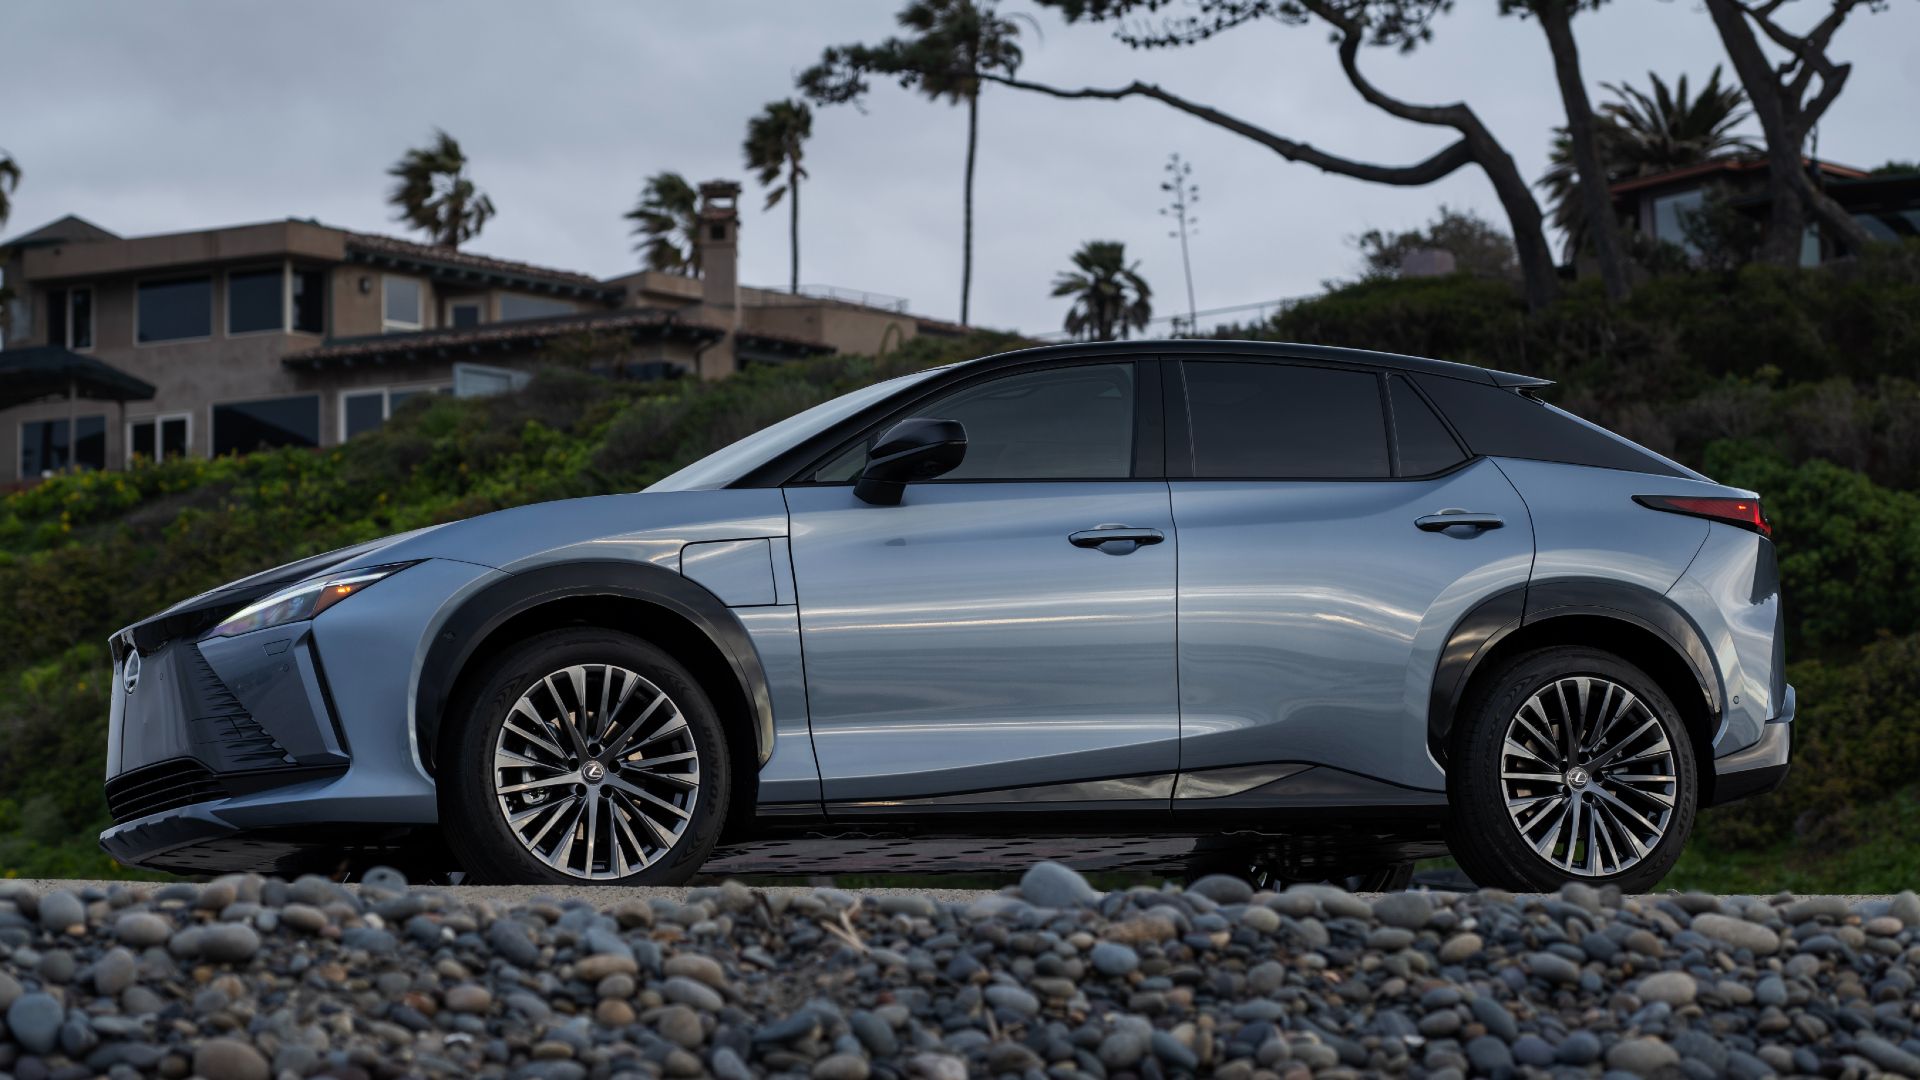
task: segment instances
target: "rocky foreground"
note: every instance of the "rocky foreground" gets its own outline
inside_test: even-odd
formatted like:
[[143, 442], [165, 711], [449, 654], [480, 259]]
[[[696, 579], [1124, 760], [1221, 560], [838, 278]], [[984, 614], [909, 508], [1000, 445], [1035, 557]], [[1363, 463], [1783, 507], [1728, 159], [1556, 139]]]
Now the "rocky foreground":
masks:
[[819, 1078], [1212, 1074], [1243, 1077], [1402, 1073], [1438, 1076], [1920, 1074], [1920, 902], [1913, 893], [1852, 907], [1837, 898], [1630, 897], [1573, 885], [1553, 896], [1399, 893], [1368, 901], [1324, 885], [1269, 894], [1221, 876], [1188, 887], [1099, 894], [1070, 869], [1043, 862], [1017, 888], [957, 905], [915, 896], [753, 890], [736, 884], [692, 891], [687, 902], [627, 900], [603, 911], [583, 901], [499, 907], [376, 872], [355, 890], [313, 877], [287, 882], [240, 875], [208, 883], [46, 892], [0, 882], [0, 1073], [22, 1078], [204, 1075], [212, 1080], [462, 1074], [475, 1077], [744, 1076], [773, 1074]]

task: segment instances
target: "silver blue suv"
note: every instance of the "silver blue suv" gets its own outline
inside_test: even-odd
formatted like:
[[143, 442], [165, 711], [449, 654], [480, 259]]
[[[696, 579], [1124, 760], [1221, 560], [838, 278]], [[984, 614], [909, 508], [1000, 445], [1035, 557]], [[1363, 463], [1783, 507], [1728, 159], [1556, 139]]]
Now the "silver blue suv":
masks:
[[723, 449], [642, 492], [528, 506], [385, 539], [271, 570], [184, 602], [116, 634], [104, 848], [123, 862], [184, 872], [334, 869], [387, 860], [499, 882], [681, 882], [698, 872], [1005, 868], [1010, 858], [1044, 854], [1094, 869], [1219, 870], [1397, 886], [1414, 859], [1449, 850], [1479, 883], [1544, 890], [1574, 879], [1644, 890], [1673, 866], [1700, 808], [1773, 789], [1786, 775], [1795, 693], [1783, 680], [1779, 585], [1769, 524], [1754, 493], [1726, 487], [1536, 399], [1543, 380], [1413, 357], [1270, 343], [1170, 341], [1039, 348], [912, 374], [829, 401]]

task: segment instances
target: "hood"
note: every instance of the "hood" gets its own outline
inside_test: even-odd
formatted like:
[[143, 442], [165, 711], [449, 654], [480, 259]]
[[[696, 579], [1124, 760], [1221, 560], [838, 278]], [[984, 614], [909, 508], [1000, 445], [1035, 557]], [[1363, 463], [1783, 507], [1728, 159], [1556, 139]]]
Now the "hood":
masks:
[[444, 526], [432, 526], [344, 547], [288, 563], [230, 582], [178, 603], [115, 634], [114, 639], [129, 639], [145, 652], [167, 641], [180, 636], [196, 636], [218, 623], [225, 616], [282, 587], [314, 577], [370, 554], [431, 532]]

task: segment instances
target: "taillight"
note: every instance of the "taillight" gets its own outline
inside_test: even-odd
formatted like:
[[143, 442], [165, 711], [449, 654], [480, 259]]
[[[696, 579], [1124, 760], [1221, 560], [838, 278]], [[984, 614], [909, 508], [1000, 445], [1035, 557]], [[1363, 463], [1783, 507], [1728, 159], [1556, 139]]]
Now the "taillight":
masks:
[[1653, 509], [1710, 519], [1752, 531], [1770, 538], [1773, 533], [1772, 525], [1765, 515], [1759, 499], [1709, 497], [1636, 495], [1633, 501]]

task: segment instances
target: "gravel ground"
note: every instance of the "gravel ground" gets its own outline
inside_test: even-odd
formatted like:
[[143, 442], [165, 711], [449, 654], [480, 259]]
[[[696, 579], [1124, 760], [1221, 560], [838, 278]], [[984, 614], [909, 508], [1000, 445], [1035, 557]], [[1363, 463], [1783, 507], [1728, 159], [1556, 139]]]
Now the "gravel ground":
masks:
[[1920, 898], [1641, 896], [1571, 886], [1556, 895], [1399, 893], [1368, 900], [1322, 885], [1258, 894], [1234, 878], [1206, 878], [1189, 888], [1098, 893], [1071, 869], [1041, 862], [1013, 890], [946, 901], [919, 892], [854, 895], [831, 889], [758, 891], [731, 884], [670, 895], [626, 889], [526, 901], [489, 890], [408, 889], [398, 874], [377, 871], [355, 890], [317, 878], [47, 889], [0, 881], [0, 1076], [203, 1076], [211, 1080], [464, 1074], [471, 1077], [745, 1076], [773, 1074], [840, 1080], [901, 1076], [956, 1080], [972, 1075], [1438, 1076], [1920, 1074]]

